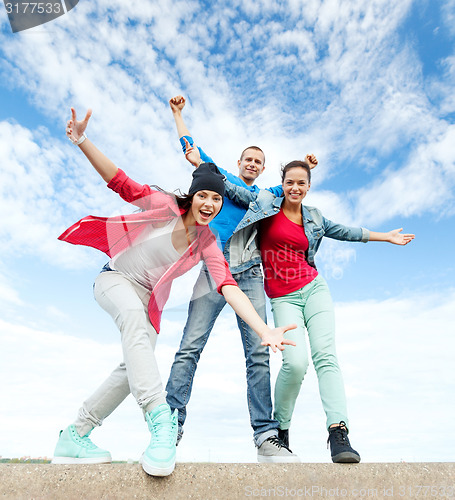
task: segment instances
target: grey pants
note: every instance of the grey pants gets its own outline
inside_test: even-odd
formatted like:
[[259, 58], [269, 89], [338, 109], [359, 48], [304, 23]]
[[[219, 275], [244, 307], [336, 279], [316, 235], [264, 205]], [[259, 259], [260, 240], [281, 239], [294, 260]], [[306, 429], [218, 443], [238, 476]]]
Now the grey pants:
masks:
[[100, 274], [95, 280], [94, 291], [95, 298], [100, 306], [110, 314], [121, 333], [121, 337], [124, 361], [118, 366], [98, 389], [85, 401], [79, 411], [78, 416], [74, 424], [79, 434], [83, 437], [96, 426], [101, 425], [104, 419], [112, 413], [131, 392], [144, 413], [149, 412], [157, 406], [166, 402], [166, 393], [163, 388], [154, 353], [157, 335], [149, 319], [148, 312], [148, 303], [150, 295], [150, 291], [122, 273], [114, 271], [108, 271]]

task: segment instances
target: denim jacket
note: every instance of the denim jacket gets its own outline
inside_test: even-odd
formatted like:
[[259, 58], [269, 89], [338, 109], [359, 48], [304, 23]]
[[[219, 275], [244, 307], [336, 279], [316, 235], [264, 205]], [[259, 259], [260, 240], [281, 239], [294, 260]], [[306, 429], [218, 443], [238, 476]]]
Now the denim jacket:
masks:
[[[236, 228], [232, 236], [226, 244], [224, 253], [230, 253], [230, 268], [232, 273], [240, 272], [256, 264], [261, 262], [261, 254], [257, 245], [258, 221], [277, 214], [285, 197], [277, 197], [267, 190], [262, 190], [258, 193], [254, 193], [232, 183], [225, 178], [226, 196], [236, 203], [247, 208], [247, 212]], [[343, 241], [360, 241], [365, 243], [369, 241], [369, 229], [350, 227], [335, 223], [325, 218], [318, 208], [302, 205], [302, 212], [305, 234], [308, 240], [309, 246], [307, 253], [307, 262], [316, 269], [314, 258], [324, 236]]]

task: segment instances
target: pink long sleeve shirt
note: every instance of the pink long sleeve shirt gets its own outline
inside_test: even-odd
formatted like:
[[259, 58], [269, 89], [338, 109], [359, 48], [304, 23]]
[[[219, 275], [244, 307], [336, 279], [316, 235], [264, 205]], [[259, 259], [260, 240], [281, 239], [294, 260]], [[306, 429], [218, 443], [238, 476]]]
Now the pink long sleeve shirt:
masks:
[[[71, 244], [90, 246], [104, 252], [111, 258], [134, 244], [135, 240], [149, 224], [169, 221], [173, 218], [183, 215], [185, 211], [179, 208], [175, 199], [172, 195], [153, 189], [148, 185], [142, 185], [129, 178], [120, 168], [113, 179], [108, 183], [108, 187], [119, 194], [124, 200], [137, 206], [144, 211], [138, 213], [108, 217], [87, 216], [70, 227], [58, 238]], [[201, 260], [203, 260], [216, 284], [218, 292], [226, 285], [237, 285], [230, 272], [229, 267], [223, 255], [217, 245], [215, 237], [209, 227], [196, 224], [197, 228], [197, 237], [177, 261], [168, 268], [158, 281], [152, 290], [148, 305], [148, 312], [150, 320], [155, 329], [159, 334], [162, 311], [168, 299], [173, 280], [187, 272]]]

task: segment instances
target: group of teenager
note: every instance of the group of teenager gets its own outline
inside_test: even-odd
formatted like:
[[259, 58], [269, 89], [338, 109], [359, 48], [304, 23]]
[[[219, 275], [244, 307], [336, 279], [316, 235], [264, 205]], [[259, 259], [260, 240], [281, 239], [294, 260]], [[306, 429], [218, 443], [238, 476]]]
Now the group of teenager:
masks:
[[[67, 137], [79, 148], [111, 189], [140, 210], [130, 214], [111, 217], [86, 216], [66, 230], [58, 239], [70, 243], [91, 246], [107, 254], [110, 259], [96, 279], [94, 286], [95, 299], [112, 317], [120, 332], [124, 360], [82, 405], [73, 424], [61, 431], [54, 453], [53, 463], [108, 463], [112, 460], [109, 452], [98, 447], [91, 441], [90, 434], [131, 392], [143, 412], [152, 437], [140, 460], [145, 473], [156, 476], [168, 476], [175, 468], [176, 447], [181, 439], [197, 364], [216, 320], [227, 302], [235, 311], [245, 356], [248, 408], [259, 462], [268, 463], [300, 462], [299, 457], [289, 449], [289, 432], [294, 408], [309, 361], [306, 338], [307, 333], [312, 361], [317, 374], [333, 463], [358, 463], [361, 457], [351, 446], [348, 436], [349, 425], [343, 381], [336, 353], [333, 303], [327, 285], [316, 269], [315, 255], [324, 236], [345, 241], [384, 241], [404, 246], [415, 237], [398, 229], [385, 233], [335, 223], [325, 218], [318, 209], [302, 203], [311, 185], [311, 170], [318, 162], [313, 154], [289, 163], [281, 169], [281, 184], [261, 190], [254, 183], [265, 167], [265, 153], [257, 146], [246, 147], [238, 161], [238, 175], [220, 168], [194, 141], [182, 117], [185, 99], [179, 95], [169, 101], [186, 159], [195, 167], [187, 194], [179, 195], [135, 182], [98, 150], [85, 133], [92, 111], [79, 121], [74, 108], [66, 129]], [[201, 262], [202, 266], [190, 300], [187, 319], [166, 387], [162, 385], [154, 351], [160, 328], [161, 313], [169, 296], [173, 280]], [[269, 349], [282, 351], [282, 365], [276, 381], [272, 406], [269, 360]], [[270, 300], [276, 328], [267, 327], [265, 292]]]

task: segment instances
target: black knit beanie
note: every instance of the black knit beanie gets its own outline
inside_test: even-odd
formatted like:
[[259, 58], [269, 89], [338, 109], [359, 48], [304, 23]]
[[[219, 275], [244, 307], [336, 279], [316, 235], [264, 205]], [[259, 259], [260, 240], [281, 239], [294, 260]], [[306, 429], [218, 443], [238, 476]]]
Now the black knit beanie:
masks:
[[223, 196], [225, 192], [224, 177], [219, 171], [217, 167], [214, 163], [202, 163], [199, 167], [195, 169], [192, 175], [193, 176], [193, 180], [189, 189], [188, 194], [194, 194], [199, 191], [206, 190], [213, 191]]

